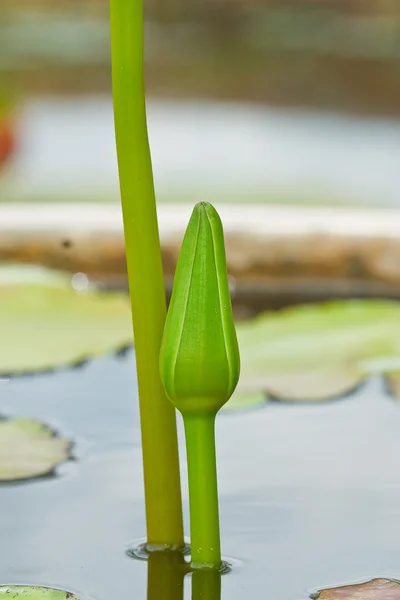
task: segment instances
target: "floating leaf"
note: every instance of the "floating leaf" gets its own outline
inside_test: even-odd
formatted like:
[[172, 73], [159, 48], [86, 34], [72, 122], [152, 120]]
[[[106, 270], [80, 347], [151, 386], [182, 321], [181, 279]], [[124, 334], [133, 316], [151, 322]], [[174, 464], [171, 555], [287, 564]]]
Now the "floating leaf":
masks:
[[20, 270], [0, 269], [0, 334], [2, 341], [0, 348], [0, 373], [7, 374], [26, 372], [36, 372], [74, 363], [115, 350], [132, 342], [130, 310], [128, 298], [123, 294], [102, 294], [90, 289], [83, 292], [76, 291], [71, 282], [71, 277], [56, 273], [44, 274], [30, 270], [27, 284], [21, 282], [28, 277], [25, 271], [20, 276]]
[[234, 394], [227, 404], [222, 407], [221, 411], [238, 410], [243, 409], [251, 407], [255, 407], [264, 405], [267, 401], [267, 393], [260, 391], [256, 391], [252, 392], [251, 390], [243, 391], [239, 391], [234, 393]]
[[352, 585], [324, 590], [314, 597], [320, 600], [400, 600], [400, 584], [397, 582], [385, 579], [374, 579], [367, 583]]
[[46, 426], [38, 422], [27, 419], [0, 420], [0, 482], [21, 480], [44, 475], [49, 473], [60, 463], [70, 458], [70, 442], [65, 439], [58, 437]]
[[30, 586], [0, 586], [0, 600], [9, 600], [13, 599], [30, 600], [77, 600], [72, 593], [62, 590], [44, 587]]
[[259, 391], [281, 400], [308, 401], [329, 399], [349, 392], [371, 372], [384, 372], [389, 364], [400, 364], [400, 303], [387, 301], [353, 301], [333, 302], [289, 308], [278, 313], [266, 313], [248, 322], [238, 324], [237, 329], [242, 364], [241, 377], [237, 390], [226, 408], [234, 407], [236, 394], [240, 395], [242, 407], [247, 394], [249, 407]]
[[292, 401], [301, 401], [308, 402], [322, 400], [343, 395], [354, 389], [360, 382], [360, 375], [343, 367], [339, 367], [331, 369], [325, 369], [308, 371], [292, 372], [267, 376], [264, 381], [259, 381], [268, 396], [281, 400]]

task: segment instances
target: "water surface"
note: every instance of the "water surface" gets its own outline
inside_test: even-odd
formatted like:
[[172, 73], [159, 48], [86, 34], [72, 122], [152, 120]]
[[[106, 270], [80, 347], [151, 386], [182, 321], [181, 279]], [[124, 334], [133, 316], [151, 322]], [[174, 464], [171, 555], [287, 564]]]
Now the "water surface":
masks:
[[[351, 398], [319, 405], [282, 405], [274, 403], [250, 411], [221, 415], [218, 420], [217, 435], [223, 550], [225, 555], [239, 558], [242, 564], [222, 579], [222, 599], [241, 600], [261, 596], [275, 600], [306, 600], [310, 591], [325, 586], [384, 576], [400, 578], [400, 407], [384, 393], [381, 382], [373, 379]], [[114, 600], [125, 597], [145, 600], [147, 580], [146, 563], [132, 560], [123, 554], [128, 541], [144, 536], [143, 494], [138, 415], [136, 402], [133, 354], [125, 358], [100, 359], [81, 369], [12, 380], [1, 385], [2, 414], [34, 417], [55, 426], [61, 434], [75, 438], [75, 460], [58, 468], [58, 478], [0, 487], [0, 583], [25, 583], [54, 585], [72, 589], [99, 600]], [[187, 531], [187, 491], [184, 485], [185, 518]], [[185, 581], [185, 596], [190, 597], [190, 580]], [[181, 473], [186, 482], [184, 460]]]

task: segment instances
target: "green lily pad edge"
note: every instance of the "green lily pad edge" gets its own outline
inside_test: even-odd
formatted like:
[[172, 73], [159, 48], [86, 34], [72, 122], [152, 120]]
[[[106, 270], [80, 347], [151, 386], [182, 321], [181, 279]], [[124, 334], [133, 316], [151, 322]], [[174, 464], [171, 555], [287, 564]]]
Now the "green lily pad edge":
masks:
[[132, 344], [132, 330], [130, 304], [128, 295], [123, 293], [101, 292], [89, 284], [86, 286], [76, 285], [76, 276], [39, 267], [13, 266], [2, 266], [0, 270], [0, 336], [7, 342], [0, 345], [0, 372], [3, 376], [42, 372], [81, 363], [91, 358], [105, 355]]
[[235, 408], [236, 398], [240, 397], [237, 408], [250, 407], [256, 403], [260, 405], [271, 399], [288, 402], [317, 402], [341, 398], [352, 392], [366, 379], [372, 375], [383, 375], [392, 395], [400, 395], [398, 376], [400, 369], [400, 303], [395, 301], [377, 300], [344, 300], [292, 307], [276, 312], [266, 312], [251, 320], [237, 325], [237, 332], [241, 356], [241, 376], [237, 390], [225, 408]]
[[50, 475], [58, 465], [72, 458], [71, 454], [72, 442], [60, 436], [47, 426], [37, 421], [23, 418], [12, 418], [8, 419], [2, 418], [0, 422], [0, 484], [12, 483]]
[[10, 586], [0, 586], [0, 599], [8, 600], [12, 599], [35, 600], [80, 600], [71, 592], [53, 588], [36, 586], [12, 585]]

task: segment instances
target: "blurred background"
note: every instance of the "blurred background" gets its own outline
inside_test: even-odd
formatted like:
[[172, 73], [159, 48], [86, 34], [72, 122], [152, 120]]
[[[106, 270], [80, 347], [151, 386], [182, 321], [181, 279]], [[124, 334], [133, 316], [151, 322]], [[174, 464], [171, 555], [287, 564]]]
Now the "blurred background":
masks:
[[[146, 81], [149, 104], [149, 128], [158, 200], [175, 202], [218, 201], [397, 206], [399, 201], [400, 123], [400, 1], [394, 0], [146, 0]], [[114, 143], [110, 74], [108, 0], [2, 0], [0, 7], [0, 202], [85, 202], [118, 202], [118, 183]]]

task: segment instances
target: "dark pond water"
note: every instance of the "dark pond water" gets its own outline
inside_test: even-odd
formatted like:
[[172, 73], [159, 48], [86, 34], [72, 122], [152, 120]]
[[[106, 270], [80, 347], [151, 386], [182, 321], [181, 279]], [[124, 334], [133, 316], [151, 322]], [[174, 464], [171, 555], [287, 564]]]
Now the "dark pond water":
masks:
[[[250, 597], [263, 597], [273, 600], [306, 600], [311, 592], [321, 587], [367, 579], [375, 576], [400, 577], [400, 406], [387, 395], [379, 379], [370, 381], [349, 398], [319, 405], [286, 405], [273, 403], [254, 410], [220, 415], [217, 427], [223, 553], [241, 561], [222, 581], [222, 600], [246, 600]], [[125, 556], [126, 544], [145, 534], [140, 439], [132, 352], [127, 357], [100, 359], [81, 369], [61, 371], [56, 374], [16, 379], [0, 385], [2, 413], [34, 417], [55, 426], [60, 433], [75, 439], [74, 460], [58, 469], [58, 477], [0, 488], [0, 583], [46, 584], [63, 587], [99, 600], [145, 599], [147, 591], [147, 564]], [[153, 596], [178, 600], [180, 592], [156, 587]], [[187, 490], [184, 485], [185, 522], [188, 531]], [[185, 579], [185, 597], [190, 598], [190, 578]], [[182, 430], [180, 425], [181, 454], [184, 458]], [[186, 470], [182, 463], [182, 477], [186, 483]]]

